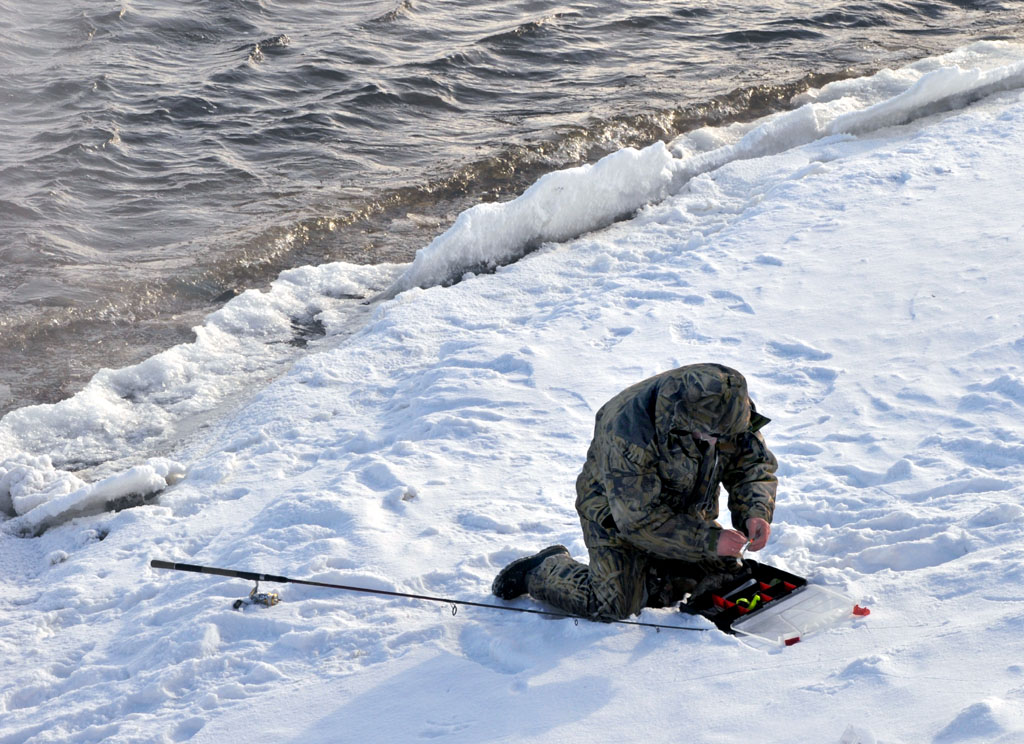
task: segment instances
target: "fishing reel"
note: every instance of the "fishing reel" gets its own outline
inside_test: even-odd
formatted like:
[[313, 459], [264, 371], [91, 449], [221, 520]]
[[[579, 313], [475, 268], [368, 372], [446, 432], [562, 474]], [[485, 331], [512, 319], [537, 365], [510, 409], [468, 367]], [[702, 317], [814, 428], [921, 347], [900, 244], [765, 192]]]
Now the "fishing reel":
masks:
[[277, 592], [259, 592], [259, 584], [258, 580], [246, 599], [236, 599], [232, 606], [236, 610], [240, 610], [244, 607], [250, 605], [260, 605], [266, 607], [274, 606], [280, 602], [280, 598]]

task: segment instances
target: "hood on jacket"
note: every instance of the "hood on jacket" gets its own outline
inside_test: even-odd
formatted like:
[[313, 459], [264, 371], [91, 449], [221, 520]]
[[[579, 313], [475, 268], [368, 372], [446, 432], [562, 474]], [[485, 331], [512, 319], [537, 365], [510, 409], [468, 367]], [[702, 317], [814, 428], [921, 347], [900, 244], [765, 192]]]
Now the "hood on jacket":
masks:
[[703, 432], [721, 437], [727, 437], [740, 434], [750, 429], [752, 408], [745, 379], [739, 372], [723, 365], [712, 363], [704, 363], [680, 367], [665, 378], [658, 395], [659, 407], [670, 409], [663, 412], [671, 416], [672, 429]]

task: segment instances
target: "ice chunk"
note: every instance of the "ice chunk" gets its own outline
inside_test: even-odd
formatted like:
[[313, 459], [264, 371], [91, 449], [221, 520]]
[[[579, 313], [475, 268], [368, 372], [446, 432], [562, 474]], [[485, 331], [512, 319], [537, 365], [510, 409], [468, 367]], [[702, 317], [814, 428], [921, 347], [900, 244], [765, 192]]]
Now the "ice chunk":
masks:
[[[165, 458], [153, 458], [146, 464], [137, 466], [92, 484], [83, 484], [77, 489], [59, 496], [50, 498], [21, 513], [19, 517], [12, 521], [12, 527], [21, 533], [38, 534], [50, 527], [76, 517], [97, 513], [116, 506], [119, 501], [125, 502], [133, 497], [142, 498], [158, 493], [184, 476], [185, 469], [181, 464]], [[66, 480], [54, 481], [66, 485]]]

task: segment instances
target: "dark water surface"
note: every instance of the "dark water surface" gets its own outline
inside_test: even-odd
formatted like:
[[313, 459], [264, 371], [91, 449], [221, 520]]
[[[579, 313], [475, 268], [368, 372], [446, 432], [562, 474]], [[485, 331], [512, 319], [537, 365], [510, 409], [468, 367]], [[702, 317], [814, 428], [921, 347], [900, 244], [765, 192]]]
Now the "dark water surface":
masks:
[[787, 105], [790, 95], [804, 87], [946, 51], [978, 39], [1021, 39], [1022, 2], [714, 2], [638, 0], [543, 1], [539, 0], [305, 0], [124, 0], [99, 4], [82, 0], [0, 0], [0, 414], [26, 404], [56, 401], [77, 391], [99, 367], [123, 367], [192, 337], [190, 328], [239, 289], [264, 286], [286, 267], [336, 260], [356, 262], [408, 261], [463, 209], [480, 201], [510, 198], [546, 171], [590, 161], [624, 145], [645, 145], [703, 124], [755, 117]]

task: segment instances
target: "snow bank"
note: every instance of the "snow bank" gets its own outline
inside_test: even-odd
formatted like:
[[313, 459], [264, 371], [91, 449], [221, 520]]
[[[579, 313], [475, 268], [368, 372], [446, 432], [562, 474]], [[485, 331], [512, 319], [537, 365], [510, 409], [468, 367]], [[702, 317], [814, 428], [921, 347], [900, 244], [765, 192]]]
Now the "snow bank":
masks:
[[630, 215], [642, 206], [666, 198], [680, 164], [669, 152], [664, 143], [659, 142], [639, 151], [629, 147], [607, 156], [597, 163], [549, 173], [511, 202], [479, 204], [463, 212], [450, 228], [417, 254], [412, 264], [380, 298], [387, 299], [413, 287], [428, 287], [449, 282], [469, 271], [490, 270], [513, 261], [544, 242], [563, 241], [602, 227]]
[[1017, 89], [1024, 85], [1024, 65], [1005, 44], [980, 43], [937, 59], [927, 59], [896, 71], [885, 69], [869, 77], [839, 81], [794, 97], [798, 107], [751, 124], [741, 124], [686, 133], [672, 143], [673, 152], [686, 161], [677, 171], [677, 187], [696, 176], [738, 160], [769, 156], [822, 138], [876, 132], [890, 126], [907, 123], [937, 113], [959, 109], [968, 102], [999, 92]]

